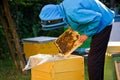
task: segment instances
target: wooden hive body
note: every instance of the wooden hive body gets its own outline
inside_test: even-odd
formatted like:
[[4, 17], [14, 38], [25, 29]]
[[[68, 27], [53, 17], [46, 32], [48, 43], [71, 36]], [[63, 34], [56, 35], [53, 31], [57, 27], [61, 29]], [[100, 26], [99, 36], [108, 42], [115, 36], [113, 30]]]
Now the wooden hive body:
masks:
[[84, 80], [84, 58], [81, 56], [71, 55], [70, 57], [62, 60], [58, 60], [51, 62], [47, 62], [38, 66], [32, 68], [31, 72], [32, 78], [32, 80]]

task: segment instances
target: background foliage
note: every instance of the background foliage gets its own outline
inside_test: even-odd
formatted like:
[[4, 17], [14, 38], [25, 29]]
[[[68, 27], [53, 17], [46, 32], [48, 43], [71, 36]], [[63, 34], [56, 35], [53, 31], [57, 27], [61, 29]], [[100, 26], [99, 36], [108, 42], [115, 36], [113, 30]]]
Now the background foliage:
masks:
[[[55, 4], [59, 3], [63, 0], [8, 0], [9, 2], [9, 6], [12, 16], [13, 19], [16, 25], [16, 29], [18, 33], [18, 35], [21, 41], [24, 38], [40, 36], [56, 36], [56, 37], [60, 35], [64, 30], [65, 29], [60, 29], [49, 31], [44, 31], [41, 29], [40, 20], [38, 16], [40, 12], [42, 7], [47, 4], [53, 4], [51, 3]], [[28, 76], [21, 76], [21, 74], [19, 74], [19, 73], [15, 71], [14, 67], [15, 67], [13, 63], [13, 60], [9, 51], [8, 45], [6, 40], [4, 31], [2, 27], [1, 22], [0, 23], [0, 65], [3, 65], [1, 66], [0, 67], [0, 80], [30, 80], [30, 77]], [[108, 7], [110, 4], [111, 3], [105, 2], [105, 3]], [[2, 4], [1, 1], [1, 0], [0, 1], [0, 9]], [[88, 73], [86, 72], [85, 72], [86, 74]], [[87, 68], [86, 66], [85, 69]], [[107, 70], [108, 71], [111, 69]], [[85, 65], [87, 65], [86, 63]], [[106, 74], [108, 74], [107, 72]], [[86, 80], [88, 80], [87, 78]], [[119, 0], [118, 1], [120, 2]], [[25, 79], [22, 79], [23, 78]]]
[[[40, 20], [39, 18], [39, 14], [41, 10], [42, 7], [47, 4], [56, 4], [61, 2], [63, 0], [8, 0], [9, 2], [9, 6], [11, 13], [11, 15], [13, 19], [15, 24], [16, 24], [16, 28], [18, 35], [21, 41], [24, 38], [32, 37], [41, 36], [53, 36], [57, 37], [58, 36], [62, 33], [64, 29], [60, 29], [49, 31], [43, 31], [41, 28]], [[1, 22], [0, 23], [0, 59], [6, 58], [7, 55], [11, 57], [9, 54], [9, 50], [8, 45], [6, 40], [4, 31], [2, 27]], [[0, 0], [0, 7], [2, 7], [2, 3]]]
[[[57, 4], [61, 2], [63, 0], [8, 0], [9, 2], [10, 9], [12, 16], [13, 19], [16, 25], [16, 29], [18, 33], [20, 40], [23, 38], [33, 37], [40, 36], [59, 36], [64, 30], [65, 29], [60, 29], [49, 31], [43, 31], [41, 28], [40, 20], [39, 17], [38, 17], [42, 7], [47, 4]], [[5, 57], [2, 57], [6, 55], [4, 54], [8, 54], [9, 51], [5, 36], [4, 31], [1, 25], [1, 22], [0, 25], [0, 55], [3, 59]], [[110, 2], [107, 0], [102, 0], [104, 1], [103, 3], [107, 5], [109, 8], [110, 6]], [[115, 4], [116, 3], [120, 3], [120, 1], [118, 0], [116, 0]], [[2, 4], [2, 3], [0, 0], [0, 8]]]
[[[56, 36], [56, 37], [60, 35], [63, 31], [65, 29], [60, 29], [49, 31], [43, 31], [41, 28], [40, 20], [38, 16], [40, 12], [42, 7], [47, 4], [54, 4], [59, 3], [62, 1], [60, 0], [8, 0], [9, 4], [10, 12], [11, 10], [11, 15], [13, 19], [16, 26], [15, 27], [18, 34], [20, 40], [23, 40], [21, 39], [26, 38], [40, 36]], [[30, 80], [30, 76], [26, 75], [28, 76], [22, 75], [18, 72], [16, 70], [13, 59], [12, 60], [12, 55], [10, 53], [8, 45], [6, 39], [4, 31], [0, 20], [0, 72], [1, 70], [0, 75], [0, 80]], [[1, 0], [0, 1], [0, 9], [3, 9], [2, 2]]]

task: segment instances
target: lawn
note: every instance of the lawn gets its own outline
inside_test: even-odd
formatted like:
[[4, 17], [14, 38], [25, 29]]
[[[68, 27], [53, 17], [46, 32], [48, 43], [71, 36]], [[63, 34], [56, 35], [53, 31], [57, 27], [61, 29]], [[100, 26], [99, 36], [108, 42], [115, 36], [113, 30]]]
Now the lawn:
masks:
[[[15, 69], [13, 62], [11, 58], [7, 58], [3, 60], [0, 60], [0, 80], [31, 80], [31, 76], [29, 75], [23, 75], [16, 71], [16, 67]], [[120, 57], [116, 56], [106, 56], [105, 63], [105, 71], [104, 76], [105, 74], [104, 79], [105, 80], [116, 80], [116, 76], [114, 66], [114, 62], [115, 60], [120, 61]], [[85, 58], [85, 80], [90, 80], [88, 79], [87, 66], [87, 58]]]
[[[104, 80], [116, 80], [116, 76], [114, 64], [114, 61], [116, 61], [120, 62], [120, 56], [119, 55], [115, 56], [114, 55], [112, 56], [106, 56], [105, 59], [105, 65], [104, 69], [105, 67], [104, 72]], [[90, 80], [88, 78], [87, 65], [87, 58], [85, 58], [85, 80]]]
[[30, 77], [30, 75], [21, 75], [21, 73], [17, 71], [13, 63], [13, 60], [10, 58], [5, 58], [7, 59], [3, 59], [1, 60], [0, 58], [0, 80], [31, 80]]

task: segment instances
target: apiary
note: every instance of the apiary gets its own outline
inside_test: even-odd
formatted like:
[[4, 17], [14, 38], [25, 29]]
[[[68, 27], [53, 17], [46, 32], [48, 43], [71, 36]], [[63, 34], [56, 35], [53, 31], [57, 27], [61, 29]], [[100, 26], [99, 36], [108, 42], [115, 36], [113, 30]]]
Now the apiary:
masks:
[[[49, 61], [34, 67], [31, 70], [31, 75], [32, 80], [84, 80], [84, 58], [82, 56], [72, 55], [70, 54], [76, 49], [83, 44], [80, 42], [79, 42], [78, 38], [80, 35], [75, 31], [74, 31], [70, 28], [67, 30], [57, 38], [53, 37], [46, 37], [44, 36], [32, 38], [23, 39], [23, 47], [25, 55], [28, 59], [31, 56], [39, 53], [44, 54], [50, 54], [58, 55], [56, 54], [60, 53], [68, 56], [64, 59], [60, 60], [55, 60]], [[34, 58], [35, 62], [40, 60], [38, 60]], [[33, 62], [34, 64], [34, 61], [30, 61]]]

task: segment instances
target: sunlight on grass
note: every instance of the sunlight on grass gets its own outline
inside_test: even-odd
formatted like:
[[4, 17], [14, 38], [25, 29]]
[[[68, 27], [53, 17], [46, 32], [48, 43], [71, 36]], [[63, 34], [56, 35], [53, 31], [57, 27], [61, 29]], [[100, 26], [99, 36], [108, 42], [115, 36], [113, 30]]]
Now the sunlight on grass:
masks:
[[104, 80], [114, 80], [114, 75], [113, 77], [114, 72], [113, 74], [113, 68], [114, 64], [112, 60], [112, 56], [106, 56], [105, 62], [104, 73]]

